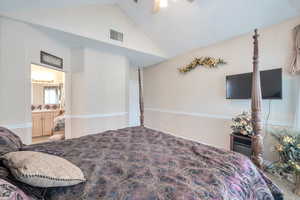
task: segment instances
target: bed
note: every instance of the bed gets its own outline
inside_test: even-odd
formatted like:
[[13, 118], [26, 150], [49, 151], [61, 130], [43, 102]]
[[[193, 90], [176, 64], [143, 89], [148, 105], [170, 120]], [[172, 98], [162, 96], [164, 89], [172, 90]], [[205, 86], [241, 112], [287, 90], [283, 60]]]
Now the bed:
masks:
[[63, 157], [81, 168], [88, 182], [75, 186], [47, 189], [45, 199], [50, 200], [79, 200], [83, 199], [94, 200], [188, 200], [219, 200], [223, 199], [234, 200], [272, 200], [278, 193], [275, 186], [261, 173], [249, 159], [237, 153], [219, 149], [192, 141], [187, 140], [164, 133], [143, 127], [135, 127], [108, 131], [98, 134], [86, 136], [80, 138], [25, 146], [22, 150], [43, 152]]
[[254, 70], [252, 107], [253, 123], [255, 134], [253, 138], [254, 145], [252, 161], [240, 154], [233, 152], [216, 148], [196, 142], [176, 137], [172, 135], [144, 127], [143, 106], [140, 74], [139, 70], [141, 121], [141, 126], [108, 131], [98, 134], [85, 136], [80, 138], [24, 146], [19, 150], [26, 151], [34, 151], [46, 153], [62, 157], [79, 167], [83, 172], [87, 181], [74, 186], [44, 189], [32, 187], [32, 191], [40, 191], [41, 199], [52, 200], [264, 200], [283, 199], [280, 191], [260, 170], [262, 162], [262, 144], [260, 112], [261, 95], [258, 68], [258, 53], [257, 32], [254, 34]]

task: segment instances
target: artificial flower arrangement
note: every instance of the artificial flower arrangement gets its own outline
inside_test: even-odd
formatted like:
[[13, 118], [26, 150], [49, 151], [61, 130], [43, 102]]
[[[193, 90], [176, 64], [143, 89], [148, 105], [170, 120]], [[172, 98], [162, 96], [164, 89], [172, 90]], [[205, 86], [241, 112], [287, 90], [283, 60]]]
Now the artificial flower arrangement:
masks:
[[227, 63], [222, 59], [221, 58], [205, 57], [201, 57], [199, 58], [194, 58], [194, 60], [189, 64], [178, 69], [180, 73], [186, 73], [194, 69], [198, 66], [201, 66], [209, 68], [215, 68], [219, 66], [219, 65], [223, 65]]
[[243, 135], [250, 136], [253, 134], [253, 130], [251, 116], [248, 112], [242, 112], [242, 113], [238, 115], [234, 118], [232, 120], [233, 124], [232, 122], [231, 129], [232, 129], [234, 133], [238, 133]]
[[291, 181], [295, 181], [296, 187], [294, 191], [296, 194], [300, 195], [300, 133], [287, 129], [278, 129], [273, 131], [272, 135], [273, 135], [276, 139], [278, 143], [274, 148], [276, 152], [277, 152], [279, 156], [279, 160], [271, 165], [268, 170], [273, 173], [285, 178], [286, 178]]

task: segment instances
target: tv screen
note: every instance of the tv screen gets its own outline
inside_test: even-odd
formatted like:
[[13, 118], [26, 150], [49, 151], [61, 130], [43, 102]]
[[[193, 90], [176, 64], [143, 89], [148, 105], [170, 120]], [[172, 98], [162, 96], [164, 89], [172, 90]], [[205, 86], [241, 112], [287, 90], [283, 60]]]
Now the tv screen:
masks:
[[[231, 75], [226, 77], [226, 86], [227, 90], [226, 93], [227, 99], [250, 99], [251, 97], [252, 81], [252, 73], [244, 73], [246, 74]], [[262, 98], [265, 99], [282, 99], [282, 69], [280, 68], [281, 69], [277, 69], [262, 71], [260, 72], [261, 78]]]

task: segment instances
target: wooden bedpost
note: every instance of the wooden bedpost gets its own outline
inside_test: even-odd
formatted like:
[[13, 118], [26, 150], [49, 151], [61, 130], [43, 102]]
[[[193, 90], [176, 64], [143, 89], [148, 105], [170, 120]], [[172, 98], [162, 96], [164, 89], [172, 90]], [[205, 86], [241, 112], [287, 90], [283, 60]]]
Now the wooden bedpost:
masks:
[[251, 105], [252, 115], [252, 122], [254, 133], [253, 137], [252, 138], [252, 160], [258, 167], [262, 169], [263, 165], [263, 132], [262, 134], [263, 129], [261, 113], [262, 96], [261, 87], [260, 76], [259, 65], [258, 56], [259, 58], [258, 39], [259, 36], [256, 28], [255, 31], [253, 38], [254, 40], [254, 46], [253, 67], [252, 89], [252, 101]]
[[142, 69], [138, 68], [138, 75], [139, 91], [139, 100], [140, 116], [140, 126], [144, 127], [144, 107], [143, 96], [142, 87], [141, 74], [141, 70]]

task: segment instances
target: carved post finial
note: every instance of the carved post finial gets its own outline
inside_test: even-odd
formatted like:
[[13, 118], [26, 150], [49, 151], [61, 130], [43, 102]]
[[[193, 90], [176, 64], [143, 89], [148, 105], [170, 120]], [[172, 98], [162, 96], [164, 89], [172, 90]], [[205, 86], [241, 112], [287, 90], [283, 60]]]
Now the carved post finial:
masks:
[[252, 161], [260, 168], [264, 167], [263, 166], [263, 130], [262, 121], [261, 110], [262, 98], [261, 87], [261, 83], [258, 57], [259, 59], [258, 37], [259, 37], [257, 29], [255, 29], [253, 38], [254, 40], [254, 45], [253, 66], [252, 88], [252, 98], [251, 102], [252, 114], [252, 122], [254, 134], [252, 137], [252, 150], [253, 152], [252, 157]]
[[139, 91], [139, 100], [140, 116], [140, 126], [144, 127], [144, 107], [143, 96], [142, 87], [141, 74], [141, 70], [142, 69], [138, 68], [138, 75]]

